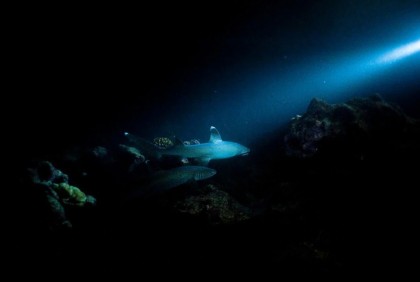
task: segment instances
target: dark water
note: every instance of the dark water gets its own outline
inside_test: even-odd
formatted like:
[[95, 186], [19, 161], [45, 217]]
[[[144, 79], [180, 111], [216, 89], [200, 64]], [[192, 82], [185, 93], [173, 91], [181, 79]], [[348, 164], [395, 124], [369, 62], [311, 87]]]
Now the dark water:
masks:
[[319, 97], [331, 102], [341, 102], [352, 96], [361, 96], [379, 93], [392, 100], [412, 98], [410, 104], [417, 102], [419, 61], [418, 55], [407, 58], [390, 66], [374, 66], [369, 69], [365, 65], [399, 46], [420, 39], [417, 1], [362, 1], [340, 2], [326, 0], [313, 3], [302, 1], [233, 2], [229, 4], [215, 2], [202, 5], [172, 4], [165, 9], [149, 3], [138, 12], [121, 10], [109, 19], [106, 15], [107, 7], [101, 7], [103, 14], [87, 7], [83, 12], [75, 8], [76, 19], [72, 12], [46, 13], [41, 11], [37, 16], [28, 9], [20, 12], [20, 20], [11, 31], [13, 39], [10, 44], [13, 57], [9, 72], [12, 86], [10, 94], [15, 115], [24, 117], [23, 122], [17, 121], [10, 126], [13, 133], [35, 135], [40, 143], [72, 142], [98, 133], [117, 134], [126, 130], [148, 137], [160, 135], [176, 135], [188, 138], [206, 139], [209, 126], [214, 125], [228, 138], [248, 143], [258, 140], [258, 135], [269, 132], [305, 110], [311, 98]]
[[[330, 103], [341, 103], [353, 97], [364, 97], [378, 92], [386, 100], [400, 105], [407, 114], [420, 118], [420, 58], [418, 53], [389, 64], [375, 63], [379, 58], [398, 47], [420, 39], [420, 9], [418, 1], [296, 1], [201, 1], [196, 3], [148, 4], [141, 7], [72, 7], [49, 12], [39, 7], [14, 10], [15, 17], [10, 22], [10, 63], [7, 76], [10, 101], [3, 103], [3, 107], [13, 111], [4, 115], [6, 137], [16, 149], [13, 158], [18, 165], [29, 160], [53, 155], [71, 147], [117, 144], [125, 131], [150, 139], [159, 136], [177, 136], [184, 140], [197, 139], [204, 143], [208, 140], [210, 126], [217, 127], [223, 138], [249, 146], [254, 154], [238, 167], [255, 166], [277, 172], [287, 171], [292, 179], [321, 173], [304, 167], [300, 177], [295, 162], [284, 162], [264, 149], [276, 142], [280, 143], [291, 117], [303, 114], [312, 98], [321, 98]], [[313, 197], [328, 207], [301, 226], [297, 217], [288, 222], [268, 217], [237, 229], [190, 228], [196, 223], [171, 218], [163, 211], [153, 210], [152, 220], [143, 214], [141, 219], [128, 217], [117, 223], [109, 204], [92, 215], [93, 225], [89, 226], [89, 219], [81, 220], [81, 241], [92, 242], [93, 257], [108, 267], [119, 257], [123, 257], [129, 271], [134, 271], [127, 255], [137, 255], [139, 261], [148, 265], [159, 264], [163, 252], [165, 265], [183, 265], [179, 260], [185, 250], [179, 244], [187, 245], [185, 263], [229, 265], [233, 260], [238, 265], [274, 268], [272, 252], [279, 254], [276, 259], [282, 263], [288, 261], [290, 268], [332, 272], [342, 266], [301, 265], [280, 256], [296, 252], [293, 236], [317, 230], [312, 225], [325, 225], [332, 239], [328, 242], [343, 264], [356, 261], [368, 243], [359, 244], [362, 230], [354, 230], [352, 215], [358, 220], [363, 218], [362, 212], [350, 213], [329, 200], [334, 198], [335, 177], [341, 182], [340, 175], [332, 175], [321, 194]], [[348, 193], [351, 200], [363, 197], [364, 187], [376, 187], [367, 194], [369, 201], [361, 201], [361, 205], [369, 205], [385, 180], [375, 180], [393, 171], [384, 167], [378, 167], [365, 184], [362, 179], [369, 169], [361, 167], [362, 173], [344, 186], [344, 193], [337, 195], [346, 208], [352, 208], [351, 202], [343, 200]], [[226, 171], [218, 181], [225, 179], [229, 173], [243, 177], [234, 165], [222, 162], [218, 168]], [[342, 218], [326, 215], [330, 209], [346, 216], [344, 222], [351, 227], [335, 224]], [[391, 182], [397, 187], [410, 181], [396, 177]], [[374, 241], [379, 232], [373, 232], [364, 239]], [[360, 228], [373, 229], [366, 218]], [[371, 219], [383, 228], [385, 219]], [[109, 232], [103, 232], [109, 214]], [[374, 211], [368, 217], [381, 217], [381, 213]], [[140, 225], [130, 225], [135, 220], [145, 222]], [[86, 258], [83, 263], [87, 268], [91, 264]], [[323, 185], [321, 179], [315, 179], [316, 185]], [[209, 243], [203, 245], [200, 238], [205, 238]], [[269, 179], [258, 185], [270, 185]], [[136, 236], [141, 236], [140, 243], [136, 243]], [[374, 244], [373, 254], [380, 246]], [[278, 225], [286, 229], [278, 232]], [[143, 250], [148, 241], [153, 243]], [[354, 232], [342, 236], [348, 230]], [[110, 201], [107, 193], [103, 198]]]

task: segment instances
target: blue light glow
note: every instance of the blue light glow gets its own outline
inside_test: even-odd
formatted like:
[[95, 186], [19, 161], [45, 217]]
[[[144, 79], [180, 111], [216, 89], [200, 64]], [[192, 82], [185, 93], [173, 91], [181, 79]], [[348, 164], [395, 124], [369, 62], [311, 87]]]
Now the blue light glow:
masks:
[[269, 64], [243, 69], [234, 68], [224, 70], [224, 76], [205, 78], [200, 86], [195, 85], [189, 91], [200, 94], [196, 97], [190, 95], [178, 97], [176, 102], [165, 108], [174, 118], [163, 127], [162, 132], [168, 132], [192, 138], [205, 137], [201, 135], [209, 125], [214, 125], [225, 134], [226, 138], [246, 144], [259, 139], [263, 133], [267, 133], [289, 122], [292, 117], [303, 114], [311, 100], [316, 97], [331, 103], [341, 103], [352, 97], [380, 93], [385, 99], [388, 95], [403, 94], [406, 87], [420, 89], [418, 75], [420, 66], [418, 58], [420, 47], [419, 33], [407, 34], [405, 38], [390, 40], [386, 45], [381, 41], [369, 46], [361, 45], [359, 49], [337, 48], [319, 52], [308, 49], [308, 53], [303, 59], [286, 54]]
[[392, 51], [386, 54], [378, 59], [378, 63], [392, 63], [398, 60], [409, 56], [414, 54], [418, 52], [420, 52], [420, 40], [417, 40], [417, 41], [407, 44]]

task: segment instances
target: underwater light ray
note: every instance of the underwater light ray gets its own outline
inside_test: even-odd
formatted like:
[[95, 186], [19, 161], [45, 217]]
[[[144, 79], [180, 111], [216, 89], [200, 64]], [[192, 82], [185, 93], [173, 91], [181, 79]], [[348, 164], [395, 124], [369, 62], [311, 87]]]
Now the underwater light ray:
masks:
[[420, 39], [416, 41], [402, 46], [386, 54], [378, 59], [378, 63], [392, 63], [398, 60], [409, 56], [414, 54], [418, 52], [420, 52]]
[[413, 75], [410, 67], [415, 61], [405, 64], [392, 66], [385, 62], [380, 62], [381, 57], [391, 59], [390, 54], [394, 54], [393, 60], [405, 58], [418, 52], [420, 39], [411, 43], [402, 45], [404, 47], [397, 48], [390, 46], [384, 50], [378, 46], [369, 48], [364, 51], [319, 57], [290, 69], [286, 72], [280, 66], [275, 66], [257, 74], [249, 75], [249, 84], [234, 86], [231, 93], [242, 93], [235, 96], [237, 100], [242, 99], [241, 103], [234, 105], [223, 99], [218, 108], [219, 118], [223, 119], [228, 116], [233, 117], [230, 122], [236, 121], [239, 127], [242, 122], [247, 121], [247, 128], [253, 127], [255, 132], [264, 130], [268, 131], [283, 122], [289, 121], [291, 117], [304, 112], [310, 100], [315, 97], [327, 100], [333, 103], [337, 103], [352, 96], [357, 95], [380, 93], [392, 83], [394, 77], [400, 77], [404, 74], [405, 80]]
[[[376, 93], [389, 93], [389, 89], [393, 87], [398, 83], [398, 90], [400, 94], [404, 87], [412, 87], [411, 81], [416, 72], [412, 70], [418, 62], [412, 55], [418, 55], [420, 48], [420, 40], [411, 40], [409, 44], [390, 44], [365, 47], [355, 51], [344, 50], [337, 53], [332, 53], [313, 56], [297, 64], [286, 64], [281, 60], [265, 67], [248, 71], [238, 71], [241, 77], [240, 83], [236, 81], [227, 81], [212, 89], [197, 89], [197, 92], [208, 91], [208, 96], [178, 102], [184, 109], [187, 102], [190, 107], [182, 116], [178, 112], [174, 113], [177, 126], [177, 134], [194, 137], [201, 133], [200, 129], [193, 134], [192, 128], [201, 128], [192, 125], [203, 124], [207, 126], [218, 125], [231, 140], [240, 140], [248, 144], [256, 140], [263, 132], [268, 132], [285, 124], [293, 117], [304, 113], [311, 99], [315, 97], [326, 100], [330, 103], [338, 103], [355, 95], [360, 96]], [[411, 55], [414, 60], [405, 60], [399, 64], [389, 64], [390, 60], [399, 60]], [[244, 127], [248, 130], [239, 130]]]

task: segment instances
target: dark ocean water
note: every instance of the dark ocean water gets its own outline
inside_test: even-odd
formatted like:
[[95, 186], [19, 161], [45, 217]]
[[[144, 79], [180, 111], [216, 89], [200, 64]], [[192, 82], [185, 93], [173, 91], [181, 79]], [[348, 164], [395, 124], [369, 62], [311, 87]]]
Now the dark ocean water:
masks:
[[[210, 265], [246, 272], [244, 268], [316, 273], [355, 272], [368, 265], [371, 258], [406, 256], [399, 248], [410, 248], [411, 244], [402, 240], [412, 227], [403, 223], [414, 220], [410, 208], [415, 170], [409, 163], [415, 155], [392, 155], [380, 141], [368, 165], [336, 159], [333, 165], [328, 157], [301, 163], [284, 155], [284, 136], [293, 117], [304, 114], [311, 100], [318, 97], [329, 103], [342, 103], [354, 97], [366, 97], [378, 92], [384, 100], [398, 105], [411, 117], [420, 118], [420, 52], [388, 63], [379, 62], [383, 56], [409, 43], [420, 40], [420, 6], [418, 1], [289, 1], [202, 1], [196, 3], [150, 4], [139, 7], [60, 7], [50, 12], [41, 7], [13, 9], [15, 16], [9, 22], [11, 35], [7, 81], [9, 101], [3, 103], [6, 139], [10, 140], [15, 168], [20, 169], [35, 159], [51, 159], [66, 164], [56, 157], [69, 149], [100, 146], [117, 147], [126, 131], [152, 141], [156, 137], [178, 137], [183, 140], [197, 139], [201, 142], [208, 142], [210, 125], [217, 127], [223, 139], [238, 142], [251, 148], [251, 155], [232, 162], [225, 160], [211, 164], [218, 172], [213, 181], [245, 205], [251, 202], [248, 194], [238, 192], [238, 188], [247, 187], [247, 193], [262, 201], [255, 209], [277, 199], [299, 207], [297, 213], [258, 216], [244, 225], [211, 227], [198, 220], [185, 218], [165, 209], [161, 202], [115, 211], [113, 185], [99, 176], [110, 171], [96, 171], [99, 188], [76, 174], [78, 168], [67, 166], [76, 181], [98, 197], [98, 209], [87, 212], [71, 211], [76, 227], [71, 234], [48, 235], [18, 240], [17, 258], [29, 254], [28, 261], [45, 251], [58, 259], [78, 258], [85, 269], [134, 272], [138, 266], [191, 266], [207, 269]], [[85, 258], [76, 251], [78, 244], [88, 245]], [[56, 248], [62, 241], [71, 240], [73, 235], [76, 241]], [[102, 267], [94, 267], [91, 260], [99, 262]], [[36, 242], [45, 242], [45, 249]], [[15, 222], [22, 230], [29, 231]]]
[[340, 2], [324, 0], [313, 4], [302, 1], [233, 2], [229, 4], [213, 3], [172, 5], [162, 8], [153, 4], [125, 13], [124, 8], [108, 17], [108, 6], [96, 11], [91, 6], [82, 11], [76, 8], [54, 12], [32, 13], [29, 7], [21, 12], [11, 32], [12, 65], [9, 72], [12, 84], [11, 101], [16, 116], [23, 117], [21, 121], [15, 121], [11, 127], [12, 133], [37, 136], [33, 142], [44, 143], [70, 142], [99, 134], [116, 135], [127, 130], [146, 137], [176, 135], [185, 139], [194, 138], [206, 140], [210, 124], [216, 127], [228, 138], [248, 143], [257, 141], [259, 134], [264, 134], [287, 122], [291, 117], [304, 111], [312, 98], [322, 98], [332, 103], [345, 101], [348, 97], [369, 95], [379, 93], [390, 100], [403, 102], [414, 115], [419, 85], [419, 56], [415, 55], [386, 66], [370, 64], [381, 56], [400, 46], [419, 39], [419, 10], [417, 1], [373, 1], [366, 3], [362, 1]]

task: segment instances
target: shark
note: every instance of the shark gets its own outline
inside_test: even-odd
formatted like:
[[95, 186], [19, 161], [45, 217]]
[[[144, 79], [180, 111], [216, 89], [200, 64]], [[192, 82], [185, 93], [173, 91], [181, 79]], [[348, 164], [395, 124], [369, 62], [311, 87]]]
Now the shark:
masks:
[[[152, 152], [153, 156], [159, 158], [163, 156], [175, 156], [184, 159], [193, 159], [197, 165], [207, 166], [210, 160], [231, 158], [237, 156], [249, 155], [250, 149], [238, 143], [230, 141], [224, 141], [216, 127], [212, 126], [210, 128], [210, 136], [209, 141], [205, 143], [186, 145], [180, 139], [175, 139], [174, 146], [167, 149], [161, 149], [149, 142], [140, 138], [135, 138], [135, 143], [142, 149], [149, 152]], [[126, 136], [133, 138], [129, 133], [125, 133]]]
[[141, 197], [145, 197], [162, 193], [166, 191], [186, 183], [208, 179], [216, 174], [216, 170], [202, 166], [198, 166], [186, 165], [184, 166], [176, 167], [171, 169], [163, 170], [154, 173], [150, 178], [148, 184], [140, 188], [133, 190], [127, 197], [131, 199]]

